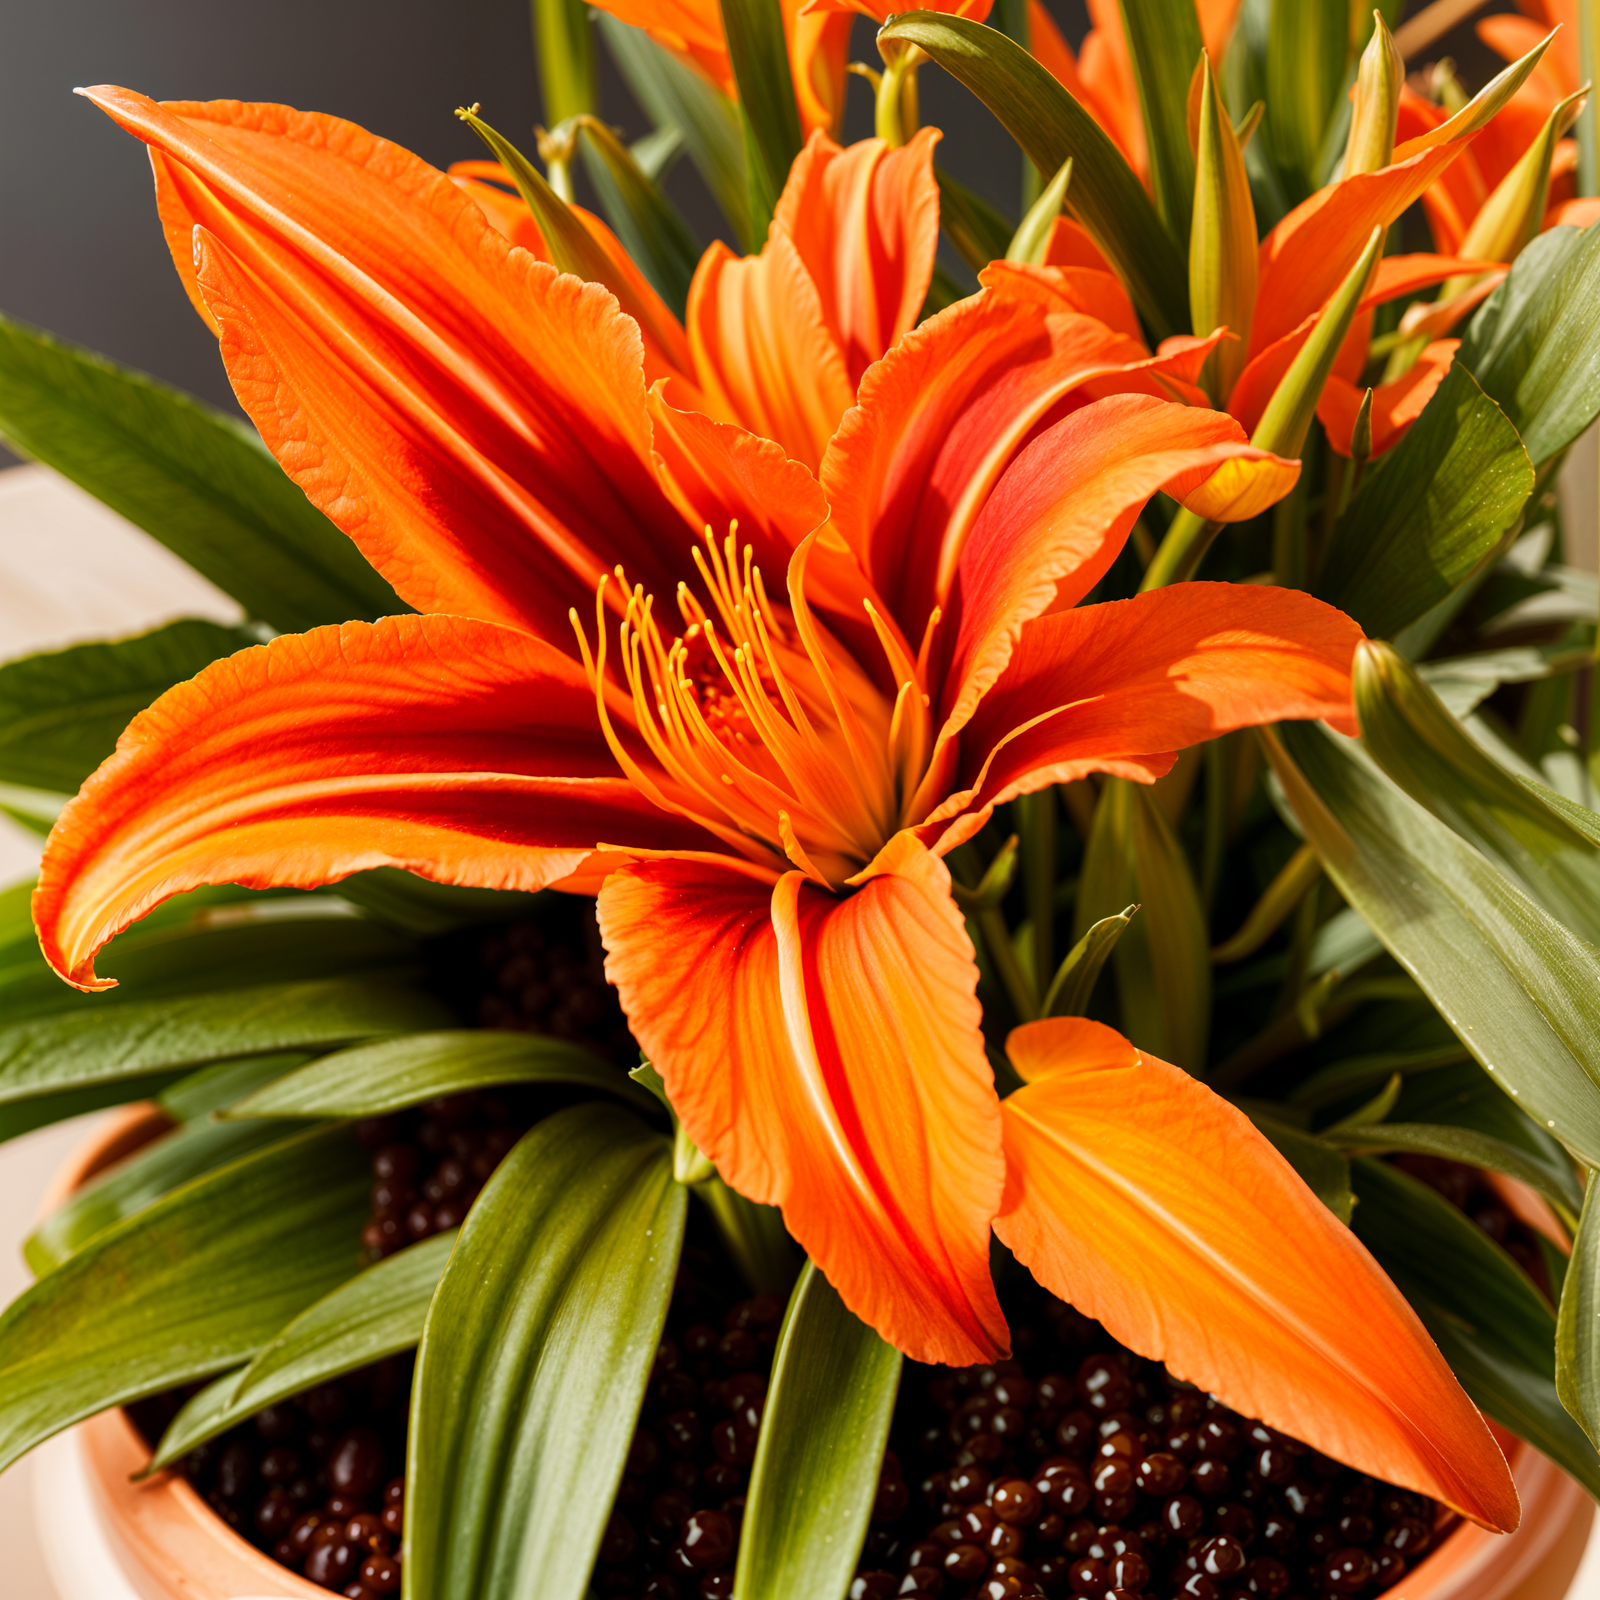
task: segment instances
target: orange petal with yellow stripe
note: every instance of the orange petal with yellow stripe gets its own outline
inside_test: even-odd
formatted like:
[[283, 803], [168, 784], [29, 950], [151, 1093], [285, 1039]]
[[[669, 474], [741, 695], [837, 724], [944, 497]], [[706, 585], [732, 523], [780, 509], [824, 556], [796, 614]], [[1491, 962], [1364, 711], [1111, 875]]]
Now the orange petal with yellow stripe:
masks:
[[1500, 1448], [1407, 1303], [1351, 1232], [1332, 1215], [1242, 1113], [1181, 1070], [1141, 1053], [1114, 1031], [1086, 1019], [1053, 1019], [1014, 1030], [1007, 1048], [1026, 1084], [1003, 1103], [1008, 1186], [995, 1231], [1043, 1285], [1107, 1327], [1116, 1339], [1239, 1410], [1377, 1477], [1440, 1499], [1486, 1527], [1508, 1530], [1517, 1526], [1521, 1508]]
[[989, 1278], [989, 1228], [1003, 1185], [998, 1103], [981, 1035], [973, 953], [942, 862], [904, 833], [885, 847], [856, 892], [841, 899], [792, 872], [779, 879], [733, 862], [647, 860], [615, 872], [599, 893], [598, 912], [612, 979], [642, 1048], [656, 1067], [683, 1126], [728, 1183], [750, 1199], [781, 1206], [788, 1227], [857, 1316], [914, 1359], [962, 1364], [991, 1359], [1006, 1350], [1009, 1336]]
[[93, 974], [94, 953], [117, 932], [175, 893], [206, 884], [314, 887], [365, 869], [391, 865], [445, 883], [530, 890], [567, 878], [600, 842], [649, 849], [715, 849], [710, 835], [651, 804], [623, 774], [599, 729], [593, 689], [577, 663], [524, 633], [456, 616], [406, 616], [287, 635], [219, 662], [166, 693], [125, 730], [115, 751], [63, 810], [46, 847], [33, 909], [45, 954], [57, 971], [83, 989], [109, 987]]

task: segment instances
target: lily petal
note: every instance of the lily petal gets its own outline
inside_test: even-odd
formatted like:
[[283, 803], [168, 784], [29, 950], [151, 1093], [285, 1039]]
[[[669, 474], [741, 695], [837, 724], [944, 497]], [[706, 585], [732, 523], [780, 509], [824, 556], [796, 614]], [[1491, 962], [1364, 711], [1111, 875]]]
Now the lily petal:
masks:
[[598, 575], [619, 562], [649, 587], [671, 591], [693, 537], [654, 480], [640, 332], [605, 290], [565, 277], [508, 244], [453, 182], [416, 158], [348, 123], [278, 107], [227, 102], [166, 107], [121, 89], [87, 91], [123, 126], [150, 145], [175, 262], [215, 329], [241, 402], [289, 473], [414, 606], [525, 626], [564, 643], [568, 607], [589, 604]]
[[1187, 1074], [1140, 1052], [1109, 1028], [1085, 1019], [1054, 1019], [1015, 1030], [1007, 1047], [1028, 1084], [1003, 1102], [1008, 1177], [996, 1232], [1043, 1285], [1104, 1325], [1121, 1342], [1240, 1410], [1366, 1472], [1438, 1498], [1487, 1527], [1510, 1530], [1520, 1518], [1517, 1496], [1498, 1446], [1409, 1306], [1352, 1233], [1334, 1218], [1244, 1115]]
[[819, 292], [787, 231], [774, 224], [759, 256], [740, 258], [718, 241], [702, 257], [690, 288], [686, 321], [695, 374], [711, 416], [778, 442], [796, 460], [815, 472], [837, 424], [856, 396], [842, 352], [828, 329]]
[[937, 129], [923, 128], [903, 147], [892, 150], [881, 138], [866, 139], [842, 148], [822, 133], [814, 133], [793, 166], [773, 218], [786, 231], [820, 296], [824, 322], [843, 356], [852, 394], [868, 367], [916, 324], [931, 280], [939, 228], [939, 193], [933, 174], [933, 150], [940, 137]]
[[1153, 393], [1165, 399], [1195, 375], [1211, 343], [1181, 339], [1152, 358], [1142, 344], [1087, 316], [1051, 313], [1043, 304], [989, 291], [948, 308], [908, 334], [864, 377], [857, 405], [844, 417], [823, 461], [821, 479], [833, 510], [832, 530], [851, 547], [909, 641], [920, 641], [934, 606], [944, 604], [954, 583], [962, 548], [985, 500], [1011, 459], [1039, 425], [1107, 391]]
[[93, 975], [93, 955], [116, 933], [172, 894], [208, 883], [313, 887], [373, 866], [396, 866], [439, 882], [532, 890], [569, 877], [600, 841], [645, 848], [716, 849], [709, 835], [648, 803], [622, 775], [599, 730], [593, 691], [576, 663], [528, 635], [467, 618], [407, 616], [280, 637], [215, 664], [166, 693], [124, 731], [116, 751], [63, 810], [46, 848], [33, 908], [45, 954], [59, 973], [82, 989], [111, 987]]
[[961, 779], [977, 792], [976, 805], [994, 804], [1059, 780], [1056, 771], [1113, 770], [1110, 763], [1166, 755], [1233, 729], [1284, 720], [1321, 718], [1345, 732], [1355, 733], [1350, 672], [1361, 629], [1343, 613], [1299, 591], [1193, 581], [1138, 595], [1131, 600], [1077, 608], [1041, 617], [1023, 627], [1006, 670], [984, 697], [962, 736]]
[[1377, 171], [1353, 175], [1319, 190], [1282, 219], [1260, 244], [1259, 287], [1249, 347], [1252, 360], [1287, 334], [1328, 301], [1355, 263], [1374, 227], [1389, 225], [1467, 149], [1464, 139], [1433, 144]]
[[1182, 501], [1228, 461], [1266, 472], [1285, 494], [1298, 477], [1299, 467], [1250, 446], [1238, 424], [1224, 413], [1131, 395], [1106, 398], [1074, 412], [1036, 437], [1008, 468], [978, 517], [961, 556], [953, 619], [955, 643], [941, 708], [947, 720], [941, 737], [950, 737], [969, 720], [983, 695], [1003, 672], [1025, 623], [1048, 612], [1075, 606], [1104, 575], [1119, 554], [1141, 509], [1158, 489]]
[[[1381, 304], [1456, 276], [1492, 272], [1498, 264], [1451, 256], [1416, 254], [1381, 259], [1372, 283], [1358, 305], [1356, 317], [1334, 371], [1352, 383], [1366, 364], [1371, 319], [1365, 314]], [[1240, 375], [1227, 401], [1227, 408], [1248, 431], [1255, 428], [1282, 379], [1318, 323], [1325, 307], [1320, 307], [1289, 332], [1255, 354]]]
[[990, 1277], [987, 1234], [1003, 1186], [998, 1104], [980, 1033], [974, 958], [941, 861], [902, 834], [888, 844], [856, 893], [842, 900], [790, 872], [773, 884], [730, 864], [652, 861], [624, 867], [606, 882], [597, 902], [610, 979], [685, 1128], [732, 1186], [751, 1199], [781, 1206], [789, 1228], [856, 1314], [914, 1359], [960, 1364], [995, 1358], [1008, 1342]]

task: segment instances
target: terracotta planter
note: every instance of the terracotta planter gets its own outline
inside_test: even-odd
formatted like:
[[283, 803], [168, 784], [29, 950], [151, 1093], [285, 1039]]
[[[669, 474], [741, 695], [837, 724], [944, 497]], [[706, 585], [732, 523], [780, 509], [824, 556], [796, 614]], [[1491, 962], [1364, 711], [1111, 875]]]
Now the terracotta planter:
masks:
[[[184, 1480], [166, 1473], [139, 1484], [130, 1480], [147, 1458], [142, 1442], [120, 1409], [93, 1419], [46, 1446], [39, 1479], [41, 1534], [62, 1600], [328, 1600], [330, 1593], [277, 1565], [226, 1526]], [[1517, 1534], [1503, 1538], [1463, 1524], [1388, 1594], [1370, 1600], [1558, 1600], [1567, 1593], [1589, 1538], [1594, 1506], [1579, 1486], [1535, 1451], [1499, 1430], [1523, 1504], [1523, 1523]], [[165, 1124], [158, 1113], [137, 1106], [111, 1116], [59, 1173], [45, 1200], [46, 1209], [85, 1180], [155, 1136]]]

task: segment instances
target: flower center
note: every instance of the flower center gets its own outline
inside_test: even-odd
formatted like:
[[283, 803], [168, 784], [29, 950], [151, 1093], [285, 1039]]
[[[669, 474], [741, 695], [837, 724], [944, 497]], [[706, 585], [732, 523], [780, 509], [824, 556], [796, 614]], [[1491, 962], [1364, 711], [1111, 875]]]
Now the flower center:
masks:
[[931, 746], [931, 721], [919, 670], [898, 634], [869, 601], [864, 602], [897, 689], [892, 698], [812, 612], [803, 589], [808, 546], [790, 562], [788, 605], [770, 600], [750, 547], [738, 547], [736, 523], [719, 549], [710, 529], [694, 557], [710, 607], [685, 583], [675, 596], [685, 628], [668, 642], [655, 618], [654, 599], [616, 573], [627, 597], [618, 632], [621, 675], [632, 701], [637, 731], [663, 776], [647, 771], [613, 722], [607, 708], [606, 577], [597, 591], [598, 646], [594, 656], [573, 614], [607, 742], [631, 780], [654, 802], [700, 823], [741, 854], [769, 865], [790, 864], [836, 889], [863, 868], [893, 833], [907, 824]]

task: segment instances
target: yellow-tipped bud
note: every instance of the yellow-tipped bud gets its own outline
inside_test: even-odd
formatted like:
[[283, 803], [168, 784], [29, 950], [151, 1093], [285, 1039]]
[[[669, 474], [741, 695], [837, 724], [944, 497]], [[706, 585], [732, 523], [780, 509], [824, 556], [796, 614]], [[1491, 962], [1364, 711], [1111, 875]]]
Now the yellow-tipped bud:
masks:
[[1190, 235], [1189, 280], [1192, 327], [1201, 336], [1225, 325], [1235, 337], [1220, 344], [1208, 362], [1207, 381], [1219, 405], [1225, 401], [1243, 367], [1256, 297], [1258, 246], [1253, 205], [1239, 141], [1223, 107], [1208, 58], [1203, 57], [1196, 135], [1196, 183]]
[[1074, 161], [1069, 156], [1049, 184], [1027, 212], [1008, 246], [1005, 257], [1006, 261], [1037, 265], [1044, 265], [1071, 178]]
[[1251, 437], [1252, 443], [1279, 456], [1299, 458], [1321, 393], [1377, 266], [1384, 230], [1375, 227], [1362, 254], [1331, 299], [1318, 322], [1274, 392]]
[[1378, 170], [1390, 164], [1395, 145], [1401, 89], [1405, 79], [1404, 61], [1381, 14], [1374, 11], [1374, 31], [1361, 57], [1354, 94], [1353, 112], [1341, 176], [1346, 177]]
[[[1580, 115], [1589, 89], [1587, 85], [1554, 106], [1540, 133], [1489, 196], [1468, 229], [1459, 253], [1467, 258], [1490, 261], [1511, 261], [1539, 231], [1548, 202], [1552, 159], [1558, 142]], [[1465, 278], [1452, 281], [1440, 290], [1439, 300], [1446, 300], [1473, 280]]]

